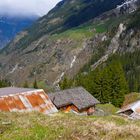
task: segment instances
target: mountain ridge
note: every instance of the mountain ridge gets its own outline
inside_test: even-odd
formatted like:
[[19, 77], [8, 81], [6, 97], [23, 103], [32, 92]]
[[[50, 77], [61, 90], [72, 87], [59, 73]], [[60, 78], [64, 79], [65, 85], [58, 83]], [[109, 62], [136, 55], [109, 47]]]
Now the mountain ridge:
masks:
[[7, 15], [3, 15], [3, 17], [1, 14], [0, 19], [0, 48], [2, 48], [6, 46], [15, 36], [18, 33], [24, 29], [27, 28], [32, 25], [32, 24], [38, 17], [35, 16], [31, 17], [14, 17], [14, 16], [12, 17]]
[[[19, 42], [18, 47], [27, 46], [32, 42], [36, 40], [40, 37], [46, 34], [54, 34], [65, 31], [68, 29], [70, 29], [88, 21], [96, 17], [106, 11], [108, 11], [112, 9], [117, 7], [117, 5], [118, 5], [125, 1], [126, 0], [118, 0], [114, 2], [113, 0], [105, 1], [102, 2], [101, 0], [97, 2], [96, 0], [76, 0], [78, 1], [73, 0], [67, 1], [69, 0], [64, 0], [59, 3], [46, 15], [39, 19], [32, 27], [27, 30], [28, 34]], [[79, 5], [77, 6], [81, 8], [74, 7], [76, 6], [74, 5]], [[34, 35], [34, 36], [32, 39], [31, 36]], [[91, 4], [94, 5], [92, 8]], [[79, 23], [75, 25], [74, 24], [74, 23]], [[94, 15], [94, 11], [96, 11], [96, 12]], [[108, 5], [111, 5], [109, 8]], [[24, 43], [21, 41], [24, 40]]]
[[[136, 15], [137, 11], [133, 12], [133, 8], [136, 8], [135, 0], [131, 8], [129, 4], [129, 6], [125, 9], [118, 8], [116, 3], [115, 9], [111, 9], [111, 10], [101, 14], [97, 17], [89, 20], [85, 23], [77, 27], [70, 28], [62, 32], [53, 34], [45, 32], [49, 26], [45, 26], [48, 22], [46, 24], [46, 18], [44, 17], [38, 20], [30, 29], [26, 30], [21, 33], [5, 48], [1, 51], [0, 58], [0, 63], [1, 75], [9, 79], [16, 85], [21, 85], [27, 80], [31, 81], [37, 78], [39, 82], [43, 82], [48, 85], [52, 86], [56, 86], [64, 77], [66, 75], [72, 79], [80, 70], [85, 65], [90, 61], [93, 56], [96, 61], [93, 62], [92, 65], [96, 62], [110, 49], [109, 46], [111, 46], [111, 50], [114, 46], [109, 44], [112, 42], [110, 42], [116, 34], [118, 30], [119, 25], [123, 24], [127, 29], [127, 26], [134, 17], [133, 14]], [[128, 30], [121, 32], [120, 36], [117, 40], [118, 46], [117, 52], [125, 47], [121, 48], [120, 39], [123, 35], [127, 36], [126, 31], [128, 31], [128, 35], [130, 34], [130, 30], [126, 29]], [[56, 7], [63, 5], [65, 3], [59, 3]], [[35, 28], [39, 23], [39, 25], [35, 30]], [[121, 44], [127, 43], [128, 41], [125, 42]], [[52, 22], [56, 22], [56, 20]], [[41, 36], [37, 36], [41, 34]], [[122, 0], [121, 5], [123, 1]]]

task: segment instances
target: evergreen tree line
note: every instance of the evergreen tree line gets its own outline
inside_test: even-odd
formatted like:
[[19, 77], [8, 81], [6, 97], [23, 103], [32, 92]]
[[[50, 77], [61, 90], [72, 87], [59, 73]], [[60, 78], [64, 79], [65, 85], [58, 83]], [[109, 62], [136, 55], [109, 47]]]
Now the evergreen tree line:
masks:
[[11, 86], [11, 84], [8, 80], [4, 79], [1, 79], [0, 82], [0, 88], [7, 87]]
[[136, 51], [132, 53], [130, 52], [127, 53], [120, 56], [120, 55], [113, 56], [111, 59], [120, 61], [122, 63], [123, 69], [124, 70], [126, 79], [128, 83], [129, 91], [130, 92], [140, 92], [140, 57], [139, 53], [140, 55], [140, 50], [136, 50]]
[[[0, 82], [0, 88], [7, 87], [8, 87], [12, 86], [11, 82], [5, 79], [1, 79]], [[33, 83], [33, 86], [32, 87], [36, 89], [38, 89], [38, 84], [36, 78]], [[25, 88], [29, 88], [29, 85], [27, 81], [26, 80], [23, 86]]]
[[[32, 86], [33, 88], [38, 89], [39, 88], [38, 85], [37, 80], [35, 79]], [[22, 86], [25, 88], [29, 88], [30, 87], [28, 83], [28, 81], [25, 81], [24, 85]]]
[[88, 91], [102, 103], [111, 103], [116, 106], [119, 107], [121, 106], [124, 100], [125, 94], [129, 93], [128, 92], [128, 86], [123, 69], [123, 68], [120, 62], [118, 61], [112, 61], [104, 67], [101, 67], [95, 70], [96, 71], [91, 71], [88, 73], [81, 73], [76, 76], [76, 78], [71, 80], [66, 78], [66, 76], [64, 79], [60, 84], [61, 89], [64, 89], [72, 87], [81, 86], [82, 86]]

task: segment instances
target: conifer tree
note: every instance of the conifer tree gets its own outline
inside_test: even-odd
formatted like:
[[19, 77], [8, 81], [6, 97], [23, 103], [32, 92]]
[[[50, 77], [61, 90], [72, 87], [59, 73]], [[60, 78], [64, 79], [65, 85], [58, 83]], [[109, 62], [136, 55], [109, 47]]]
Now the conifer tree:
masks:
[[29, 88], [28, 82], [26, 80], [23, 86], [25, 88]]
[[33, 87], [36, 89], [38, 89], [38, 86], [36, 78], [33, 84]]
[[111, 74], [112, 72], [111, 79], [111, 84], [110, 82], [111, 88], [110, 95], [112, 99], [111, 100], [112, 104], [113, 104], [118, 107], [120, 107], [122, 104], [124, 100], [125, 94], [127, 94], [128, 90], [128, 85], [126, 81], [123, 69], [121, 63], [117, 62], [114, 61], [109, 67]]
[[73, 82], [74, 83], [73, 85], [71, 80], [71, 83], [65, 76], [64, 80], [61, 85], [61, 89], [65, 89], [71, 87], [71, 85], [78, 86], [82, 86], [88, 91], [102, 103], [111, 103], [118, 107], [120, 107], [122, 104], [124, 100], [125, 95], [128, 91], [128, 85], [126, 81], [124, 72], [122, 66], [122, 65], [118, 60], [114, 60], [114, 61], [109, 62], [106, 66], [95, 69], [97, 70], [91, 71], [86, 75], [85, 75], [81, 73], [75, 78]]
[[73, 81], [69, 79], [65, 76], [63, 80], [62, 82], [61, 80], [60, 84], [59, 82], [60, 88], [64, 90], [64, 89], [68, 89], [68, 88], [72, 87], [72, 83]]
[[8, 87], [11, 86], [11, 82], [5, 79], [1, 79], [0, 82], [0, 88], [4, 87]]

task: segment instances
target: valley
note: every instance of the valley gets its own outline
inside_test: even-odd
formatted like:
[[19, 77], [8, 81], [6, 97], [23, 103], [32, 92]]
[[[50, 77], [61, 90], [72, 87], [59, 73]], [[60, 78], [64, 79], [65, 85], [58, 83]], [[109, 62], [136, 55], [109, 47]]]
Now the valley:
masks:
[[19, 16], [15, 17], [17, 16], [14, 17], [6, 15], [0, 15], [0, 48], [2, 48], [6, 46], [17, 34], [18, 33], [32, 25], [32, 23], [38, 19], [38, 17], [37, 16], [25, 17], [17, 17]]

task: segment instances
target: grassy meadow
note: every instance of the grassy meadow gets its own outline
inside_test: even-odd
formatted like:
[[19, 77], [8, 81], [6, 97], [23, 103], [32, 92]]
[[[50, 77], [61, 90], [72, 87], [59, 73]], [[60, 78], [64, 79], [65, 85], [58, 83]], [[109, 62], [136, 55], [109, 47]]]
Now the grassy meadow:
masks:
[[104, 116], [105, 117], [81, 116], [77, 116], [73, 114], [66, 114], [60, 113], [54, 114], [51, 116], [47, 116], [39, 113], [33, 112], [35, 113], [0, 113], [0, 139], [3, 140], [139, 140], [140, 136], [140, 122], [138, 121], [134, 121], [126, 119], [116, 115]]

